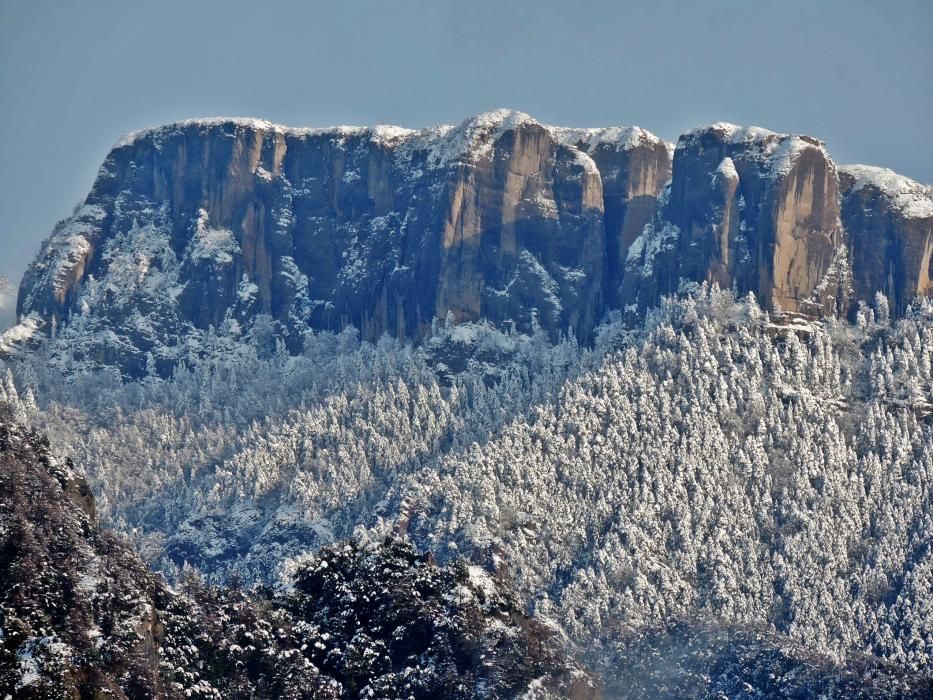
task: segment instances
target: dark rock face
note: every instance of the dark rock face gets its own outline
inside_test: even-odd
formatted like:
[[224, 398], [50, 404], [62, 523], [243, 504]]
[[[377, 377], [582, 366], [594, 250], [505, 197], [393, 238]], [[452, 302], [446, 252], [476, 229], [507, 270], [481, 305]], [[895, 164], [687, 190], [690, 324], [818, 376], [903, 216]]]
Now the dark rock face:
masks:
[[[642, 130], [569, 131], [545, 127], [524, 114], [502, 111], [481, 115], [459, 125], [415, 132], [392, 127], [291, 130], [254, 120], [210, 120], [178, 124], [126, 137], [108, 156], [84, 205], [57, 228], [24, 278], [18, 304], [20, 315], [37, 314], [50, 326], [80, 322], [103, 325], [126, 341], [122, 346], [88, 349], [106, 362], [110, 353], [138, 372], [150, 351], [158, 362], [193, 329], [248, 323], [258, 314], [269, 314], [291, 342], [300, 343], [300, 329], [337, 329], [352, 323], [369, 339], [388, 333], [404, 338], [422, 338], [436, 318], [460, 322], [482, 318], [528, 331], [537, 323], [553, 336], [569, 330], [587, 338], [605, 308], [604, 292], [619, 269], [619, 251], [653, 212], [653, 202], [670, 169], [666, 144]], [[608, 193], [595, 159], [611, 170]], [[611, 227], [613, 261], [607, 261], [606, 221]]]
[[620, 306], [624, 301], [620, 290], [629, 248], [656, 212], [658, 196], [671, 176], [672, 144], [661, 141], [642, 129], [635, 127], [626, 129], [562, 130], [563, 141], [572, 144], [591, 157], [598, 168], [602, 183], [604, 199], [604, 220], [607, 270], [606, 301], [611, 306]]
[[853, 273], [852, 284], [855, 298], [869, 300], [877, 291], [887, 295], [893, 314], [902, 315], [914, 297], [933, 294], [933, 188], [923, 186], [888, 170], [863, 166], [848, 166], [840, 169], [840, 180], [842, 192], [841, 217], [845, 228], [849, 231]]
[[848, 299], [842, 288], [845, 282], [845, 233], [839, 221], [837, 171], [820, 141], [804, 136], [783, 136], [757, 128], [744, 129], [728, 124], [717, 124], [681, 136], [674, 156], [672, 181], [663, 206], [632, 249], [627, 262], [630, 272], [622, 295], [644, 308], [655, 303], [659, 295], [675, 291], [679, 280], [704, 281], [755, 293], [769, 307], [814, 315], [847, 309]]

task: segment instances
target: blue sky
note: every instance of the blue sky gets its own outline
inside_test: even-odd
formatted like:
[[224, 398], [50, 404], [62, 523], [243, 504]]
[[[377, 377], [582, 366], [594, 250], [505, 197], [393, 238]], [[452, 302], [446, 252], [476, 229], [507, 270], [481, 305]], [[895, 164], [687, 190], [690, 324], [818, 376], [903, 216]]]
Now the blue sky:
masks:
[[689, 127], [720, 120], [814, 135], [827, 141], [836, 161], [885, 165], [921, 181], [933, 182], [933, 41], [933, 3], [928, 0], [745, 0], [606, 2], [566, 1], [298, 2], [253, 1], [0, 0], [0, 272], [16, 281], [52, 227], [84, 197], [109, 147], [126, 131], [184, 118], [219, 115], [258, 116], [295, 126], [390, 123], [413, 127], [455, 122], [496, 106], [518, 108], [545, 122], [571, 126], [640, 125], [672, 141]]

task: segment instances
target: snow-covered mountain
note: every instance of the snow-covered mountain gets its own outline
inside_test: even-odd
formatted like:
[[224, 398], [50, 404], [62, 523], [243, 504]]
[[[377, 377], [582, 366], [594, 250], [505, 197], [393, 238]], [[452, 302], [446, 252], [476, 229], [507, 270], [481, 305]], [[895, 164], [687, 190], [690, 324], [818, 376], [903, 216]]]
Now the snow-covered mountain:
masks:
[[178, 360], [198, 351], [208, 329], [233, 337], [269, 331], [297, 353], [308, 330], [337, 330], [352, 324], [370, 341], [388, 333], [402, 340], [425, 338], [435, 321], [485, 321], [527, 333], [540, 326], [554, 339], [570, 331], [586, 343], [606, 309], [646, 310], [685, 279], [755, 292], [766, 308], [815, 315], [855, 313], [858, 303], [885, 292], [896, 316], [917, 296], [932, 293], [933, 190], [892, 173], [862, 166], [839, 170], [818, 140], [721, 123], [686, 133], [674, 147], [640, 128], [572, 129], [547, 126], [519, 112], [501, 110], [472, 117], [461, 124], [414, 131], [396, 127], [291, 129], [251, 118], [194, 120], [129, 134], [111, 150], [86, 201], [52, 233], [21, 282], [17, 310], [21, 320], [0, 343], [6, 353], [45, 336], [65, 336], [63, 351], [142, 377], [149, 365], [165, 377]]
[[641, 129], [557, 130], [540, 124], [527, 115], [502, 110], [473, 117], [457, 127], [438, 127], [417, 132], [393, 127], [294, 130], [255, 120], [196, 120], [131, 134], [120, 141], [106, 158], [89, 198], [53, 234], [24, 278], [18, 310], [23, 317], [37, 316], [45, 335], [74, 327], [77, 352], [110, 361], [135, 374], [144, 373], [148, 353], [159, 367], [169, 366], [210, 325], [220, 332], [248, 332], [258, 314], [268, 314], [291, 350], [300, 349], [304, 329], [340, 329], [349, 322], [373, 340], [387, 332], [401, 339], [424, 337], [435, 319], [461, 321], [484, 319], [528, 331], [538, 324], [554, 336], [569, 329], [588, 338], [600, 315], [625, 251], [618, 248], [609, 264], [605, 220], [608, 215], [614, 238], [636, 235], [653, 210], [653, 200], [669, 175], [669, 145]]
[[[49, 436], [50, 448], [22, 427], [11, 428], [9, 467], [59, 504], [84, 477], [95, 496], [92, 513], [35, 524], [14, 478], [0, 533], [17, 558], [18, 531], [35, 530], [35, 553], [55, 549], [59, 520], [69, 543], [49, 570], [76, 596], [82, 621], [103, 611], [100, 579], [129, 586], [99, 551], [104, 537], [146, 585], [102, 637], [123, 645], [91, 669], [132, 697], [117, 674], [128, 653], [148, 679], [179, 691], [283, 695], [262, 682], [293, 677], [295, 689], [337, 683], [346, 698], [365, 687], [390, 698], [417, 675], [427, 697], [453, 697], [454, 675], [470, 675], [467, 696], [590, 697], [597, 685], [605, 697], [924, 697], [933, 682], [933, 298], [933, 190], [885, 169], [835, 165], [818, 140], [719, 123], [684, 134], [675, 147], [638, 128], [568, 129], [544, 125], [523, 114], [497, 110], [454, 127], [290, 129], [255, 120], [196, 120], [131, 134], [113, 147], [87, 200], [50, 237], [19, 288], [20, 322], [0, 338], [0, 402], [6, 422], [31, 425]], [[49, 649], [80, 659], [89, 642], [46, 612], [15, 628], [0, 620], [8, 683], [19, 683]], [[429, 563], [430, 594], [404, 606], [451, 607], [480, 626], [439, 629], [417, 660], [393, 653], [397, 584], [416, 588]], [[135, 621], [150, 608], [177, 626], [155, 662]], [[229, 617], [235, 636], [248, 624], [265, 630], [258, 663], [239, 638], [210, 626]], [[11, 607], [50, 605], [42, 575]], [[385, 602], [380, 614], [358, 619], [361, 598]], [[334, 620], [374, 626], [361, 641]], [[335, 586], [348, 593], [339, 602], [318, 594]], [[225, 671], [250, 668], [234, 688]], [[301, 637], [317, 639], [325, 651], [302, 649]], [[469, 659], [457, 640], [472, 634]], [[284, 614], [285, 637], [270, 634]], [[102, 535], [95, 518], [120, 535]]]

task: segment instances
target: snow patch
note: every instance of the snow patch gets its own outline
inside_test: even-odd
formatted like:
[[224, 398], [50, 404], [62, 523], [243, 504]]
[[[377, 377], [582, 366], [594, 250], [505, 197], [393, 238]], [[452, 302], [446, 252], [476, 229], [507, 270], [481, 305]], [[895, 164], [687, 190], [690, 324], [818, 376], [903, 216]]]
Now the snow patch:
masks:
[[726, 143], [737, 144], [755, 142], [769, 139], [773, 137], [782, 137], [787, 136], [756, 126], [743, 127], [729, 122], [721, 121], [711, 124], [695, 128], [684, 133], [681, 139], [688, 140], [697, 138], [707, 133], [712, 132], [722, 135]]
[[437, 127], [434, 133], [441, 137], [435, 141], [429, 153], [428, 165], [435, 168], [445, 167], [453, 163], [465, 161], [474, 162], [491, 156], [494, 145], [505, 133], [529, 125], [543, 126], [529, 115], [518, 111], [506, 109], [497, 109], [469, 118], [456, 127]]
[[524, 250], [519, 254], [519, 259], [524, 263], [526, 267], [539, 282], [541, 291], [545, 299], [550, 306], [555, 319], [559, 318], [560, 313], [564, 310], [559, 295], [560, 289], [558, 284], [544, 267], [532, 253], [528, 250]]
[[259, 295], [259, 288], [255, 282], [251, 282], [244, 272], [236, 291], [237, 298], [243, 303], [247, 304], [255, 300], [258, 293]]
[[726, 180], [738, 180], [738, 174], [732, 159], [726, 156], [720, 163], [717, 168], [713, 180], [715, 180], [717, 176]]
[[207, 260], [221, 264], [228, 264], [233, 262], [234, 256], [240, 253], [240, 247], [232, 231], [228, 229], [208, 227], [208, 212], [201, 208], [197, 222], [195, 235], [190, 243], [189, 256], [193, 262], [199, 262], [203, 260]]
[[578, 150], [573, 151], [575, 163], [581, 167], [585, 173], [596, 177], [600, 177], [600, 173], [594, 160], [585, 152]]
[[473, 588], [482, 592], [487, 601], [495, 597], [497, 593], [497, 587], [487, 572], [482, 567], [475, 565], [468, 566], [468, 575], [470, 583]]
[[340, 125], [325, 127], [289, 127], [259, 118], [243, 117], [209, 117], [183, 120], [163, 125], [135, 130], [124, 135], [113, 145], [112, 150], [133, 146], [143, 139], [150, 138], [157, 142], [164, 138], [189, 129], [207, 129], [228, 126], [278, 135], [298, 137], [328, 136], [342, 140], [354, 136], [369, 136], [373, 142], [387, 146], [418, 133], [417, 131], [396, 126], [378, 125], [371, 127]]
[[20, 322], [4, 330], [0, 337], [0, 353], [5, 354], [15, 354], [19, 348], [36, 338], [42, 335], [40, 331], [42, 324], [41, 319], [35, 314], [30, 314], [22, 319]]
[[[594, 128], [570, 128], [545, 125], [524, 112], [508, 109], [496, 109], [468, 118], [456, 126], [439, 125], [417, 130], [391, 125], [377, 125], [369, 127], [343, 125], [318, 128], [293, 128], [256, 118], [222, 117], [190, 119], [128, 133], [114, 144], [113, 150], [133, 146], [143, 139], [150, 139], [157, 144], [167, 137], [180, 134], [186, 130], [231, 127], [297, 138], [321, 137], [340, 142], [352, 137], [367, 138], [374, 144], [394, 151], [400, 162], [410, 161], [415, 152], [427, 153], [426, 163], [429, 168], [436, 169], [463, 162], [475, 162], [491, 156], [494, 145], [505, 133], [526, 126], [533, 125], [545, 130], [555, 142], [588, 153], [598, 148], [609, 148], [619, 151], [628, 150], [644, 144], [653, 145], [662, 144], [672, 153], [673, 146], [641, 127], [618, 126]], [[412, 168], [409, 174], [414, 178], [422, 174], [418, 168]], [[266, 172], [259, 172], [260, 177], [266, 177]]]
[[706, 134], [713, 133], [718, 135], [724, 144], [741, 147], [748, 156], [767, 162], [771, 179], [775, 180], [789, 173], [796, 164], [802, 154], [811, 150], [819, 151], [827, 162], [832, 162], [824, 143], [809, 136], [781, 134], [756, 126], [743, 127], [727, 122], [717, 122], [712, 124], [690, 130], [681, 137], [679, 143], [683, 148]]
[[658, 255], [674, 248], [681, 232], [678, 226], [669, 222], [663, 222], [662, 226], [658, 229], [653, 222], [646, 225], [641, 235], [635, 239], [629, 249], [626, 260], [626, 269], [636, 269], [640, 266], [640, 273], [642, 277], [650, 277], [654, 271], [654, 262]]
[[822, 146], [800, 136], [792, 135], [784, 138], [770, 156], [771, 178], [776, 179], [789, 173], [796, 164], [802, 154], [810, 150], [818, 150], [822, 152], [826, 160], [830, 161], [828, 154]]
[[669, 145], [661, 139], [645, 129], [635, 126], [615, 126], [596, 128], [576, 128], [548, 127], [555, 139], [563, 145], [579, 148], [585, 152], [590, 153], [599, 148], [608, 148], [618, 151], [630, 150], [642, 145]]

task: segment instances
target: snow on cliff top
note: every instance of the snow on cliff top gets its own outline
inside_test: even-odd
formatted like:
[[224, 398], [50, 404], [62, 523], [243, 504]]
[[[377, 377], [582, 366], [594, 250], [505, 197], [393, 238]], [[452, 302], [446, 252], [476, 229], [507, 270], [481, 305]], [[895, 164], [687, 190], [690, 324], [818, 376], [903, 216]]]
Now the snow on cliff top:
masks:
[[616, 127], [586, 128], [575, 128], [549, 127], [557, 140], [566, 145], [578, 147], [589, 153], [601, 146], [611, 147], [618, 151], [631, 149], [643, 144], [663, 144], [666, 148], [672, 145], [641, 127], [614, 126]]
[[475, 159], [489, 155], [495, 142], [507, 132], [529, 125], [541, 126], [531, 115], [514, 110], [498, 109], [479, 114], [465, 120], [455, 127], [439, 126], [424, 131], [427, 136], [442, 137], [433, 139], [429, 161], [431, 165], [441, 167], [467, 156]]
[[933, 186], [920, 183], [886, 168], [857, 164], [840, 167], [840, 171], [852, 177], [854, 181], [851, 192], [856, 192], [867, 186], [879, 190], [889, 198], [906, 218], [933, 218]]
[[733, 161], [730, 157], [725, 157], [718, 166], [715, 172], [720, 176], [728, 180], [737, 181], [739, 177]]
[[114, 144], [113, 149], [129, 146], [144, 138], [166, 136], [188, 128], [209, 128], [229, 125], [266, 132], [297, 136], [331, 135], [344, 137], [362, 135], [370, 135], [374, 140], [389, 143], [417, 134], [416, 130], [389, 125], [378, 125], [367, 127], [341, 125], [317, 128], [311, 127], [289, 127], [258, 118], [242, 117], [212, 117], [189, 119], [134, 131], [123, 136]]
[[572, 128], [557, 127], [541, 123], [526, 113], [508, 109], [497, 109], [473, 116], [455, 126], [440, 125], [418, 130], [388, 125], [367, 127], [343, 125], [319, 128], [300, 128], [288, 127], [258, 118], [224, 117], [189, 119], [156, 127], [138, 130], [125, 135], [115, 143], [114, 149], [130, 146], [147, 137], [160, 138], [191, 128], [212, 128], [233, 125], [237, 127], [298, 137], [309, 136], [334, 136], [339, 137], [368, 136], [373, 140], [389, 147], [403, 144], [413, 148], [423, 148], [429, 151], [429, 164], [442, 166], [468, 156], [474, 159], [489, 154], [494, 143], [506, 132], [525, 126], [534, 125], [545, 129], [556, 142], [588, 152], [602, 145], [621, 150], [628, 150], [643, 143], [652, 144], [661, 143], [671, 151], [671, 145], [644, 129], [636, 127]]
[[787, 134], [780, 134], [761, 127], [754, 126], [744, 127], [728, 122], [721, 121], [687, 130], [680, 138], [684, 140], [692, 139], [709, 132], [721, 133], [727, 143], [738, 144], [766, 140], [772, 137], [785, 138]]
[[526, 126], [536, 126], [547, 132], [555, 142], [574, 148], [585, 157], [577, 159], [589, 170], [596, 171], [596, 166], [586, 156], [599, 146], [603, 145], [619, 150], [629, 150], [643, 143], [654, 144], [664, 144], [663, 140], [639, 127], [569, 128], [547, 125], [522, 112], [508, 109], [497, 109], [469, 118], [456, 127], [434, 127], [442, 137], [432, 150], [431, 160], [437, 165], [444, 165], [463, 157], [477, 158], [488, 156], [495, 142], [506, 133]]
[[719, 136], [724, 144], [741, 147], [751, 154], [756, 154], [758, 158], [767, 161], [771, 177], [776, 178], [789, 173], [801, 155], [807, 151], [818, 150], [829, 164], [833, 162], [827, 150], [824, 142], [809, 136], [796, 134], [783, 134], [755, 126], [744, 127], [727, 122], [717, 122], [689, 130], [681, 136], [678, 142], [679, 147], [690, 145], [705, 134], [713, 133]]

